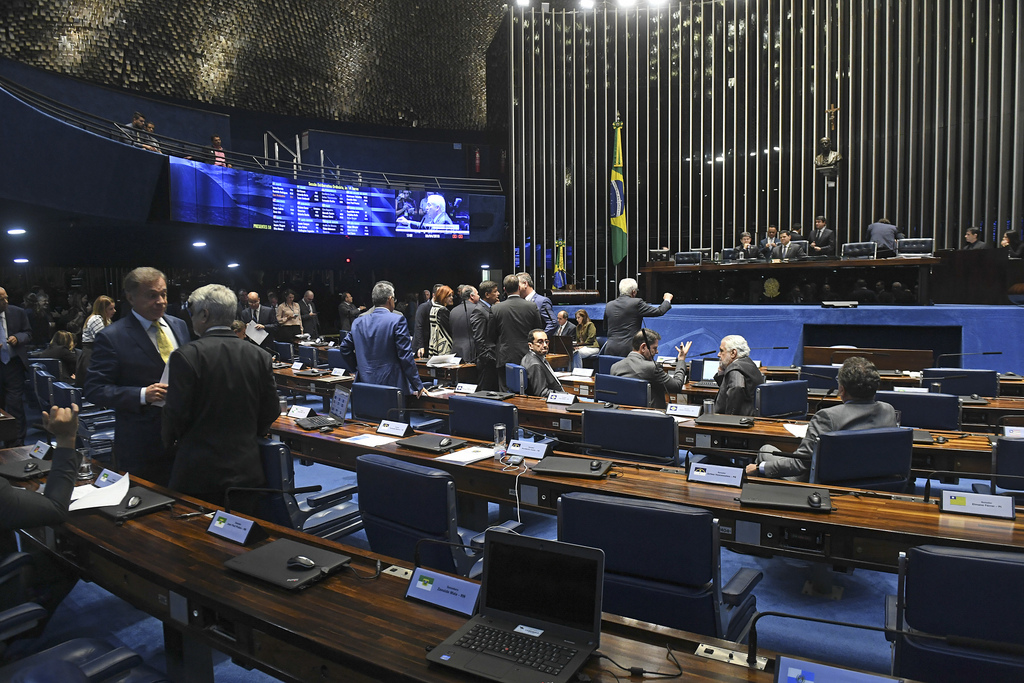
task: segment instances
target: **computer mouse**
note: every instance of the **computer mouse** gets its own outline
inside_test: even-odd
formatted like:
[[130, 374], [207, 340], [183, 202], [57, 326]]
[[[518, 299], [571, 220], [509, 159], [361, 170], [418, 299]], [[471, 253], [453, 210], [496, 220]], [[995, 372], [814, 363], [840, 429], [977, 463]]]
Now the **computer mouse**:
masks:
[[141, 497], [137, 496], [133, 496], [127, 501], [126, 508], [128, 509], [132, 509], [138, 506], [142, 501]]
[[295, 570], [303, 570], [315, 568], [316, 566], [315, 562], [306, 556], [298, 555], [289, 558], [287, 561], [287, 568]]
[[24, 468], [24, 472], [30, 472], [34, 471], [38, 469], [38, 464], [34, 462], [28, 462]]
[[936, 436], [934, 440], [936, 444], [943, 444], [947, 442], [947, 441], [946, 437], [940, 436]]
[[595, 471], [600, 469], [602, 465], [601, 461], [597, 460], [592, 460], [590, 463], [590, 469]]
[[328, 433], [332, 431], [333, 431], [333, 427], [328, 425], [328, 426], [321, 427], [319, 430], [322, 433]]
[[974, 393], [970, 395], [970, 398], [974, 400], [977, 400], [981, 398], [979, 394], [975, 393]]
[[822, 503], [822, 499], [820, 493], [816, 492], [812, 492], [808, 497], [808, 503], [810, 507], [816, 508], [820, 508]]
[[446, 437], [441, 439], [438, 443], [439, 448], [440, 447], [444, 447], [448, 446], [452, 444], [452, 439]]
[[739, 424], [744, 425], [752, 425], [755, 423], [754, 422], [753, 418], [746, 417], [739, 419]]

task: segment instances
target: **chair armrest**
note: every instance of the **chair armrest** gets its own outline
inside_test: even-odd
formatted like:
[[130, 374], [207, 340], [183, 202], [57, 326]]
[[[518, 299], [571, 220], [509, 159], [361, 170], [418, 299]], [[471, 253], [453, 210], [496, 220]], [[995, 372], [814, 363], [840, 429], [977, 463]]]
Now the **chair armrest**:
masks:
[[87, 676], [90, 681], [103, 681], [120, 673], [142, 665], [143, 661], [140, 655], [125, 647], [119, 647], [104, 654], [79, 666], [83, 674]]
[[48, 612], [42, 607], [35, 603], [25, 603], [0, 612], [0, 641], [5, 641], [19, 634], [30, 630], [48, 616]]
[[313, 509], [332, 506], [340, 502], [350, 500], [352, 495], [357, 493], [357, 485], [348, 485], [325, 492], [310, 495], [305, 500], [306, 504]]
[[[884, 627], [888, 629], [897, 629], [897, 614], [898, 604], [897, 595], [885, 595], [885, 602]], [[886, 633], [885, 637], [887, 641], [894, 642], [896, 638], [895, 634]]]
[[14, 552], [4, 556], [0, 563], [0, 582], [5, 581], [15, 575], [23, 568], [31, 564], [31, 557], [28, 553]]
[[740, 604], [751, 592], [756, 585], [760, 582], [763, 577], [763, 573], [757, 570], [749, 568], [742, 568], [736, 572], [726, 585], [722, 588], [723, 601], [730, 606], [735, 606]]
[[474, 549], [482, 549], [484, 546], [484, 539], [487, 530], [490, 530], [513, 533], [520, 533], [524, 525], [520, 522], [513, 520], [509, 520], [500, 524], [490, 526], [485, 531], [471, 537], [470, 544]]

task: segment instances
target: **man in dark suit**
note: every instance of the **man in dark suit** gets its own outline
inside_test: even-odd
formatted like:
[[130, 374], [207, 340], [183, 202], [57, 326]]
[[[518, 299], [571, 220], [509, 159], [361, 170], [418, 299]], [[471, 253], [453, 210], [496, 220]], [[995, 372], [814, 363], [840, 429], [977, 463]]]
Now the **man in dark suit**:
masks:
[[671, 376], [655, 361], [658, 355], [660, 336], [656, 331], [642, 328], [634, 336], [632, 344], [633, 351], [623, 359], [612, 365], [611, 375], [647, 380], [651, 386], [651, 407], [664, 409], [666, 405], [666, 394], [674, 394], [680, 392], [686, 383], [686, 356], [692, 342], [688, 342], [676, 348], [677, 353], [676, 368]]
[[649, 304], [638, 297], [638, 284], [634, 278], [625, 278], [619, 282], [619, 296], [606, 305], [604, 316], [605, 327], [608, 339], [601, 353], [606, 355], [625, 356], [631, 352], [633, 336], [640, 330], [643, 317], [656, 317], [664, 315], [671, 307], [672, 293], [665, 293], [660, 307]]
[[554, 334], [560, 336], [572, 336], [575, 342], [576, 325], [569, 320], [566, 310], [562, 310], [557, 313], [556, 322], [556, 329]]
[[420, 396], [424, 389], [416, 367], [407, 324], [403, 315], [394, 313], [395, 301], [394, 287], [390, 282], [382, 281], [375, 284], [371, 294], [374, 310], [357, 318], [352, 327], [351, 333], [342, 339], [340, 347], [343, 358], [349, 366], [357, 368], [360, 382], [378, 384], [397, 387], [406, 395]]
[[269, 334], [260, 345], [270, 351], [278, 325], [276, 311], [270, 307], [261, 305], [259, 294], [254, 291], [247, 294], [247, 305], [242, 311], [239, 319], [244, 323], [255, 322], [256, 329], [265, 331]]
[[452, 334], [452, 353], [461, 358], [463, 363], [475, 363], [477, 354], [472, 327], [472, 315], [480, 303], [480, 298], [476, 288], [471, 285], [461, 285], [458, 292], [459, 300], [451, 311], [449, 320]]
[[499, 300], [500, 294], [497, 283], [490, 280], [481, 282], [478, 290], [480, 298], [476, 308], [471, 313], [471, 325], [476, 357], [475, 361], [478, 371], [478, 390], [496, 391], [499, 389], [496, 367], [495, 345], [488, 340], [487, 331], [491, 316], [491, 309]]
[[774, 225], [768, 225], [766, 232], [766, 237], [761, 239], [759, 244], [760, 248], [760, 255], [766, 259], [770, 258], [773, 250], [779, 243], [778, 228]]
[[759, 368], [749, 357], [749, 345], [743, 337], [738, 335], [728, 335], [721, 340], [718, 356], [719, 360], [719, 369], [714, 378], [720, 387], [715, 402], [715, 411], [720, 414], [741, 415], [754, 415], [756, 387], [764, 383], [765, 379]]
[[413, 337], [413, 349], [417, 358], [424, 356], [429, 341], [430, 333], [430, 328], [429, 319], [433, 296], [442, 285], [442, 283], [435, 283], [429, 293], [424, 289], [425, 301], [420, 303], [415, 312], [415, 323]]
[[311, 339], [319, 339], [319, 333], [318, 316], [316, 308], [313, 302], [314, 298], [314, 294], [311, 290], [307, 290], [304, 294], [303, 298], [299, 301], [300, 315], [302, 324], [302, 328], [305, 333], [309, 334]]
[[491, 312], [487, 335], [488, 342], [494, 345], [498, 385], [502, 391], [508, 391], [505, 375], [505, 364], [510, 363], [519, 363], [528, 351], [527, 339], [530, 331], [539, 328], [543, 329], [543, 323], [538, 307], [520, 296], [520, 278], [516, 275], [507, 275], [503, 281], [503, 287], [507, 295], [507, 299], [494, 305]]
[[880, 377], [874, 365], [862, 357], [850, 357], [843, 364], [837, 376], [841, 405], [818, 410], [811, 418], [805, 435], [800, 445], [793, 454], [782, 454], [773, 446], [763, 446], [754, 462], [746, 466], [747, 475], [783, 478], [807, 482], [813, 455], [821, 435], [842, 430], [855, 430], [896, 427], [895, 411], [890, 404], [875, 401], [874, 397], [880, 383]]
[[989, 247], [989, 244], [982, 239], [982, 233], [981, 229], [974, 227], [969, 227], [965, 233], [965, 243], [961, 250], [983, 250]]
[[556, 327], [555, 317], [552, 304], [550, 299], [535, 291], [532, 276], [526, 272], [521, 272], [516, 274], [520, 282], [520, 296], [524, 299], [536, 305], [540, 313], [545, 332], [549, 334], [553, 334]]
[[823, 216], [817, 216], [815, 220], [815, 229], [811, 232], [809, 248], [810, 248], [810, 256], [831, 255], [835, 254], [834, 234], [832, 230], [827, 227], [827, 219]]
[[530, 331], [528, 338], [528, 351], [521, 360], [521, 364], [525, 369], [527, 377], [527, 393], [532, 396], [547, 397], [552, 391], [561, 392], [563, 388], [559, 380], [555, 377], [554, 372], [546, 358], [549, 342], [547, 335], [544, 331], [538, 328]]
[[799, 245], [791, 244], [792, 234], [789, 230], [783, 230], [780, 235], [780, 244], [774, 248], [771, 255], [771, 259], [776, 260], [791, 260], [807, 256]]
[[160, 485], [168, 485], [172, 458], [161, 442], [162, 405], [166, 398], [167, 385], [162, 379], [166, 363], [173, 351], [189, 342], [188, 330], [184, 322], [172, 316], [165, 316], [167, 301], [166, 277], [158, 269], [143, 267], [129, 272], [124, 281], [125, 296], [133, 311], [97, 333], [83, 395], [87, 400], [115, 411], [114, 467]]
[[[0, 286], [0, 407], [12, 415], [17, 422], [18, 432], [16, 438], [5, 442], [4, 447], [23, 446], [27, 430], [24, 406], [24, 385], [29, 364], [28, 345], [31, 340], [31, 326], [26, 312], [21, 307], [8, 305], [8, 296], [6, 290]], [[50, 408], [44, 405], [43, 409]]]
[[[235, 309], [235, 297], [228, 287], [214, 284], [199, 288], [190, 296], [189, 303], [199, 340], [178, 349], [170, 357], [166, 405], [163, 411], [162, 432], [163, 443], [174, 455], [169, 488], [206, 500], [215, 506], [225, 505], [225, 490], [230, 487], [263, 487], [265, 480], [257, 439], [266, 434], [280, 411], [270, 356], [236, 336], [231, 330]], [[250, 514], [256, 513], [259, 494], [240, 492], [232, 496], [231, 507]]]
[[343, 292], [341, 298], [341, 302], [338, 307], [339, 319], [339, 331], [342, 333], [349, 332], [354, 321], [360, 314], [361, 311], [365, 310], [365, 306], [358, 306], [354, 305], [352, 295], [348, 292]]

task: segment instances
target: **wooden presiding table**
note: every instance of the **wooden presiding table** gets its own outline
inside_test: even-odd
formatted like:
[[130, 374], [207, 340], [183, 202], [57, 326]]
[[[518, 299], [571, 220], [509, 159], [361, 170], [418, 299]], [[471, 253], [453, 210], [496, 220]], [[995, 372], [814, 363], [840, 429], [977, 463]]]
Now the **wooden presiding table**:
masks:
[[[158, 511], [118, 525], [95, 511], [76, 512], [60, 527], [22, 531], [28, 541], [45, 547], [88, 579], [163, 622], [168, 675], [174, 680], [198, 683], [213, 682], [212, 649], [226, 653], [241, 665], [256, 668], [287, 681], [421, 681], [431, 683], [478, 680], [428, 663], [424, 654], [459, 627], [467, 618], [404, 599], [408, 581], [385, 573], [373, 580], [357, 579], [353, 572], [372, 577], [379, 565], [409, 564], [261, 522], [271, 540], [286, 538], [353, 556], [351, 567], [300, 592], [288, 592], [224, 568], [223, 562], [249, 550], [205, 532], [211, 521], [203, 516], [176, 520], [173, 515], [196, 511], [201, 502], [138, 480], [133, 481], [178, 499], [172, 511]], [[687, 680], [770, 683], [773, 661], [765, 672], [708, 660], [691, 654], [700, 642], [729, 647], [729, 643], [605, 615], [600, 651], [626, 665], [661, 671], [675, 670], [665, 659], [665, 643], [671, 643]], [[0, 458], [24, 459], [28, 449], [0, 451]], [[584, 670], [592, 677], [599, 676], [598, 660], [592, 658]]]
[[289, 367], [272, 370], [279, 388], [299, 393], [313, 394], [322, 398], [325, 413], [329, 410], [330, 402], [335, 390], [339, 386], [350, 388], [354, 380], [351, 375], [338, 377], [328, 374], [313, 376], [298, 374]]
[[[921, 498], [829, 486], [835, 510], [827, 514], [739, 506], [739, 489], [687, 482], [683, 471], [621, 461], [613, 471], [619, 476], [598, 480], [537, 475], [519, 468], [506, 468], [490, 459], [464, 466], [437, 461], [434, 456], [391, 443], [372, 448], [341, 440], [345, 438], [372, 432], [372, 428], [348, 424], [329, 434], [300, 430], [289, 417], [280, 417], [271, 428], [299, 457], [346, 469], [355, 469], [356, 458], [364, 453], [375, 452], [448, 471], [454, 477], [462, 516], [464, 503], [481, 507], [489, 501], [555, 512], [558, 496], [571, 491], [588, 491], [691, 505], [709, 510], [719, 519], [722, 542], [730, 548], [764, 554], [778, 554], [821, 562], [896, 572], [899, 552], [927, 543], [959, 547], [1024, 551], [1024, 522], [940, 514], [934, 500], [926, 505]], [[780, 482], [780, 485], [807, 486], [811, 485]]]

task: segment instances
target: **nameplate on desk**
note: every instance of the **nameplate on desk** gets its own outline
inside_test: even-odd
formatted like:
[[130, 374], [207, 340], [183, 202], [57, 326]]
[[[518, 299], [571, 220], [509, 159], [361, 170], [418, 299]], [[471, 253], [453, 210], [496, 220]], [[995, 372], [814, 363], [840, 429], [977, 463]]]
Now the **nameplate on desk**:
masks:
[[657, 356], [656, 361], [655, 359], [656, 364], [662, 365], [667, 364], [674, 364], [678, 358], [671, 356]]
[[1016, 426], [1012, 426], [1004, 425], [1003, 430], [1003, 436], [1010, 438], [1024, 438], [1024, 427]]
[[345, 377], [345, 369], [339, 367], [337, 368], [333, 368], [331, 372], [331, 376], [336, 377]]
[[38, 459], [44, 459], [49, 453], [52, 447], [47, 442], [39, 440], [34, 445], [30, 453], [31, 456]]
[[566, 405], [570, 405], [578, 399], [575, 394], [564, 392], [550, 392], [547, 398], [547, 404]]
[[945, 512], [1000, 518], [1014, 520], [1015, 516], [1014, 498], [1009, 496], [971, 493], [955, 491], [944, 491], [940, 499], [940, 511]]
[[680, 404], [676, 403], [674, 404], [669, 404], [666, 408], [666, 413], [670, 415], [675, 415], [692, 418], [697, 417], [701, 414], [702, 406], [694, 404], [695, 405]]
[[214, 514], [207, 532], [233, 542], [245, 545], [261, 540], [267, 536], [256, 521], [236, 516], [227, 512], [219, 511]]
[[292, 406], [289, 410], [287, 414], [288, 417], [299, 419], [303, 418], [308, 417], [311, 411], [311, 408], [302, 406]]
[[478, 596], [481, 585], [476, 582], [450, 576], [419, 567], [413, 573], [406, 594], [407, 598], [427, 603], [468, 616], [474, 615]]
[[115, 483], [121, 479], [123, 475], [108, 469], [103, 469], [94, 481], [94, 485], [98, 488], [106, 487]]
[[296, 361], [290, 366], [293, 371], [301, 370], [303, 366], [303, 362], [301, 361]]
[[468, 394], [476, 393], [478, 385], [477, 384], [463, 383], [457, 383], [454, 390], [455, 393]]
[[512, 440], [508, 445], [506, 452], [508, 456], [521, 456], [536, 459], [543, 459], [549, 452], [551, 447], [551, 443], [542, 443], [517, 440]]
[[908, 393], [927, 393], [929, 392], [928, 388], [922, 387], [908, 387], [897, 386], [893, 389], [897, 392]]
[[382, 420], [375, 433], [401, 437], [410, 436], [413, 431], [409, 425], [403, 422]]
[[579, 377], [588, 378], [593, 376], [594, 370], [590, 368], [574, 368], [570, 374], [574, 377]]
[[332, 348], [335, 346], [335, 342], [334, 341], [330, 341], [327, 343], [327, 347]]
[[744, 469], [739, 467], [733, 467], [695, 462], [691, 464], [688, 476], [688, 481], [737, 487], [741, 487]]

